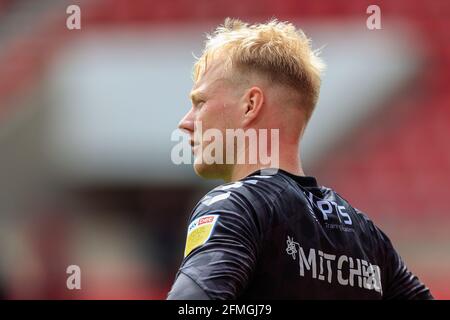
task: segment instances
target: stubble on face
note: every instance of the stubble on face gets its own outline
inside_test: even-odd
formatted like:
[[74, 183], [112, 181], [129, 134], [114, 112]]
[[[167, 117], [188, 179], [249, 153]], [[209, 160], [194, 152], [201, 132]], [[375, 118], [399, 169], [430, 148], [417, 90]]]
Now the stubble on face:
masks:
[[[197, 145], [194, 151], [195, 162], [194, 163], [194, 170], [198, 176], [208, 179], [221, 179], [228, 180], [231, 174], [232, 164], [226, 164], [226, 151], [227, 147], [226, 134], [226, 129], [235, 129], [237, 126], [237, 103], [239, 99], [239, 93], [237, 86], [227, 77], [223, 62], [219, 60], [211, 64], [208, 69], [197, 82], [194, 86], [192, 92], [193, 97], [202, 97], [205, 101], [197, 112], [196, 120], [201, 122], [202, 132], [194, 132], [194, 140]], [[209, 164], [204, 161], [204, 155], [202, 153], [208, 145], [218, 141], [203, 141], [203, 137], [199, 134], [204, 134], [207, 129], [217, 129], [222, 134], [222, 163], [215, 163]]]

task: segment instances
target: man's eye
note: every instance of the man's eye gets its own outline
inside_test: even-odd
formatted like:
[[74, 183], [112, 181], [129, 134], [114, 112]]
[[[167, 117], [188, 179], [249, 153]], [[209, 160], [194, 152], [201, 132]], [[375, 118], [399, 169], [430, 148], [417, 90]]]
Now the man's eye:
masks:
[[206, 102], [202, 100], [201, 100], [197, 102], [196, 101], [195, 107], [199, 108]]

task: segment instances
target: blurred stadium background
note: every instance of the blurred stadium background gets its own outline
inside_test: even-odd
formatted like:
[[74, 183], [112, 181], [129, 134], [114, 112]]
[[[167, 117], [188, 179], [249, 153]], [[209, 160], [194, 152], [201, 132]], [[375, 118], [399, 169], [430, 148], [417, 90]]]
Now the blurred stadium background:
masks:
[[[446, 0], [339, 1], [265, 0], [106, 0], [68, 1], [0, 0], [0, 280], [5, 296], [10, 299], [165, 299], [182, 258], [186, 225], [191, 209], [204, 193], [221, 182], [201, 180], [194, 175], [190, 165], [173, 165], [169, 154], [176, 142], [171, 141], [171, 134], [190, 105], [187, 97], [191, 86], [192, 53], [199, 55], [205, 34], [228, 16], [241, 18], [251, 22], [265, 21], [272, 17], [293, 22], [312, 37], [314, 48], [323, 47], [323, 56], [329, 66], [323, 81], [322, 94], [302, 147], [307, 174], [316, 176], [321, 184], [334, 188], [358, 208], [364, 211], [388, 233], [409, 266], [431, 289], [437, 299], [450, 299], [450, 76], [450, 2]], [[80, 265], [82, 274], [82, 291], [69, 291], [66, 287], [66, 267], [72, 264]], [[66, 25], [66, 7], [72, 3], [81, 7], [81, 30], [67, 30]], [[370, 30], [366, 28], [367, 8], [372, 3], [381, 7], [382, 30]]]

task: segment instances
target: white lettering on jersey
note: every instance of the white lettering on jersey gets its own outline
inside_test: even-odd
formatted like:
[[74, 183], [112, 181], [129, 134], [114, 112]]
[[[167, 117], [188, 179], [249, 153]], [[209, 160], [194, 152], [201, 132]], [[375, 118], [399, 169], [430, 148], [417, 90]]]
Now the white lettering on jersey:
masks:
[[[287, 244], [286, 251], [295, 261], [298, 256], [299, 270], [300, 276], [304, 277], [310, 274], [311, 278], [332, 283], [337, 280], [338, 284], [344, 286], [354, 286], [369, 290], [374, 290], [382, 295], [381, 270], [378, 265], [374, 265], [365, 260], [344, 255], [338, 256], [332, 254], [328, 254], [313, 248], [309, 249], [308, 256], [298, 242], [295, 242], [292, 237], [287, 236]], [[348, 274], [348, 277], [343, 276]]]
[[343, 206], [339, 206], [336, 202], [329, 200], [325, 200], [321, 199], [319, 200], [315, 200], [313, 194], [310, 192], [304, 192], [305, 196], [309, 199], [310, 204], [318, 208], [322, 214], [324, 221], [327, 221], [332, 214], [336, 214], [337, 217], [341, 223], [343, 222], [347, 225], [352, 225], [352, 220], [349, 214], [345, 210], [347, 209]]

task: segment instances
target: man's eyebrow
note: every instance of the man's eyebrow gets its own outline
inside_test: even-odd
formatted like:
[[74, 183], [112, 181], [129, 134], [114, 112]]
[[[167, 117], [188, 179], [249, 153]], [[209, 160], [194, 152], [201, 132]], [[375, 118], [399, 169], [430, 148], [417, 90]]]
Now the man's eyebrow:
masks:
[[190, 93], [189, 96], [192, 102], [197, 102], [203, 98], [203, 93], [199, 91], [194, 91]]

